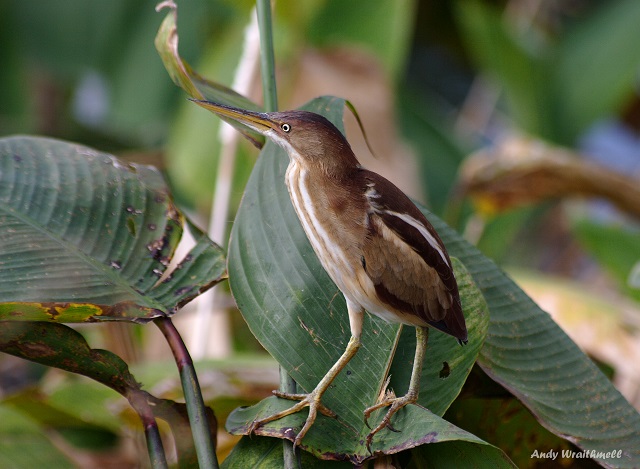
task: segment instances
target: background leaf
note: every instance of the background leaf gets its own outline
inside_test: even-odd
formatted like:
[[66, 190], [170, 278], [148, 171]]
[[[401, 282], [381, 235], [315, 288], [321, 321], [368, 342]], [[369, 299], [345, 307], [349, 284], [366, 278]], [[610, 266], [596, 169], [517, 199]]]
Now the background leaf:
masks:
[[631, 297], [640, 300], [640, 290], [629, 285], [629, 281], [632, 270], [640, 260], [640, 234], [636, 228], [631, 227], [627, 229], [620, 226], [609, 226], [582, 219], [574, 223], [574, 232], [579, 242], [612, 276], [618, 283], [621, 289]]
[[11, 137], [0, 140], [0, 303], [0, 318], [22, 320], [88, 321], [98, 317], [116, 319], [142, 320], [174, 312], [177, 308], [219, 280], [224, 272], [224, 261], [220, 248], [203, 236], [173, 275], [159, 282], [173, 256], [182, 234], [183, 217], [178, 211], [159, 172], [151, 167], [121, 163], [115, 157], [81, 146], [55, 140], [31, 137]]
[[523, 130], [545, 136], [550, 137], [552, 130], [549, 119], [550, 105], [548, 87], [548, 64], [542, 55], [524, 46], [518, 39], [503, 19], [500, 11], [491, 5], [475, 0], [457, 2], [457, 17], [463, 33], [463, 38], [473, 59], [503, 88], [513, 118]]
[[[157, 33], [155, 41], [156, 47], [168, 72], [175, 84], [182, 88], [189, 96], [195, 99], [212, 101], [218, 103], [258, 111], [262, 110], [260, 106], [231, 89], [218, 83], [207, 80], [192, 70], [191, 66], [180, 57], [178, 50], [177, 13], [177, 5], [170, 6], [170, 10]], [[264, 137], [260, 134], [239, 124], [235, 120], [223, 118], [227, 122], [233, 126], [247, 138], [260, 148], [264, 142]]]
[[[623, 459], [598, 457], [593, 458], [611, 467], [633, 467], [640, 462], [640, 449], [636, 444], [640, 435], [640, 416], [598, 368], [557, 325], [554, 321], [490, 260], [463, 239], [453, 230], [433, 215], [430, 220], [439, 232], [451, 255], [457, 256], [465, 265], [483, 293], [489, 307], [491, 317], [488, 334], [478, 362], [487, 374], [521, 400], [545, 427], [583, 449], [607, 452], [617, 448], [623, 451]], [[608, 432], [601, 432], [604, 426]]]
[[636, 73], [640, 60], [640, 53], [634, 46], [640, 39], [640, 34], [634, 26], [640, 17], [640, 5], [632, 0], [608, 2], [600, 5], [577, 24], [571, 26], [559, 37], [536, 38], [528, 28], [509, 23], [503, 12], [485, 2], [474, 0], [458, 2], [457, 15], [468, 48], [477, 64], [491, 76], [504, 92], [511, 112], [519, 126], [528, 132], [559, 143], [571, 144], [596, 121], [619, 112], [627, 100], [633, 96]]
[[0, 428], [0, 467], [14, 467], [18, 468], [37, 467], [54, 467], [62, 469], [77, 467], [61, 451], [57, 449], [43, 433], [40, 426], [30, 418], [7, 405], [0, 405], [0, 418], [3, 422]]
[[[116, 391], [126, 398], [140, 415], [148, 439], [159, 438], [157, 424], [153, 420], [154, 432], [149, 427], [151, 423], [147, 418], [153, 419], [153, 415], [145, 415], [139, 410], [142, 402], [147, 410], [151, 402], [155, 413], [169, 423], [175, 435], [176, 447], [182, 464], [194, 463], [197, 461], [190, 429], [186, 406], [169, 400], [158, 399], [141, 390], [141, 386], [129, 371], [127, 364], [115, 354], [106, 350], [92, 349], [81, 335], [66, 325], [53, 323], [4, 321], [0, 323], [0, 351], [41, 364], [86, 376]], [[80, 426], [85, 438], [87, 433], [93, 430], [104, 434], [104, 430], [97, 426], [79, 425], [82, 421], [69, 414], [57, 410], [53, 407], [30, 399], [28, 411], [38, 414], [33, 418], [45, 426], [55, 426], [67, 431]], [[212, 410], [207, 408], [205, 418], [212, 423], [211, 428], [217, 428]], [[159, 456], [150, 451], [150, 457]]]
[[566, 135], [564, 142], [571, 142], [598, 119], [607, 118], [619, 111], [633, 95], [637, 80], [637, 71], [640, 64], [640, 50], [634, 46], [640, 41], [640, 31], [634, 26], [640, 19], [640, 4], [633, 0], [619, 0], [601, 4], [583, 21], [569, 29], [555, 52], [550, 85], [553, 100], [557, 100], [555, 122], [562, 135]]
[[126, 364], [116, 355], [106, 350], [91, 349], [82, 336], [77, 332], [65, 325], [40, 322], [25, 323], [21, 322], [3, 321], [0, 328], [0, 351], [42, 364], [85, 375], [109, 387], [126, 396], [130, 392], [139, 390], [140, 386], [130, 373]]

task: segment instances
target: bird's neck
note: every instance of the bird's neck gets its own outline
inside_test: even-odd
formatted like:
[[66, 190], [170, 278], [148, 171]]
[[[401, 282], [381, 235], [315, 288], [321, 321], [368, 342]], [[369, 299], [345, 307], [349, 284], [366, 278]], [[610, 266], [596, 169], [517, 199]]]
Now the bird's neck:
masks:
[[322, 179], [326, 179], [328, 183], [341, 183], [350, 179], [361, 169], [360, 165], [354, 156], [351, 158], [346, 159], [332, 157], [310, 162], [308, 161], [295, 158], [291, 158], [289, 166], [293, 165], [299, 168], [303, 172], [308, 174], [317, 180]]

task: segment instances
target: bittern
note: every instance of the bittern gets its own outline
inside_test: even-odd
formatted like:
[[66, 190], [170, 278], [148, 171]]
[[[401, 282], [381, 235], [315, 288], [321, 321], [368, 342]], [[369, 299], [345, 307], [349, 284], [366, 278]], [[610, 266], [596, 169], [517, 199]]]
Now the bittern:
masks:
[[390, 407], [381, 422], [367, 435], [366, 442], [369, 449], [373, 436], [386, 427], [392, 430], [391, 417], [401, 409], [417, 401], [422, 364], [428, 340], [428, 326], [456, 337], [461, 344], [467, 342], [467, 332], [451, 261], [442, 241], [428, 220], [403, 192], [382, 176], [361, 167], [348, 142], [339, 130], [323, 116], [304, 111], [257, 113], [196, 99], [197, 104], [221, 116], [237, 121], [272, 140], [288, 153], [289, 159], [285, 180], [294, 209], [311, 244], [323, 267], [345, 297], [349, 316], [351, 337], [343, 354], [309, 394], [290, 394], [274, 391], [278, 397], [301, 401], [286, 410], [252, 423], [251, 430], [309, 406], [309, 413], [304, 425], [295, 438], [294, 445], [298, 445], [314, 422], [318, 411], [331, 417], [336, 415], [321, 403], [321, 398], [334, 379], [359, 349], [365, 310], [388, 321], [415, 326], [417, 343], [408, 393], [400, 398], [389, 393], [383, 400], [364, 411], [365, 424], [373, 411], [385, 407]]

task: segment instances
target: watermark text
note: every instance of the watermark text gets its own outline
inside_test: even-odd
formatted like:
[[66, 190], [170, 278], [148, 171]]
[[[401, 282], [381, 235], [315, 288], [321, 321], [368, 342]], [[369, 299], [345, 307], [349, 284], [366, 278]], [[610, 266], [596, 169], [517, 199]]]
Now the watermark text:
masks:
[[579, 451], [567, 450], [558, 451], [554, 450], [543, 451], [535, 450], [531, 453], [531, 458], [556, 460], [559, 456], [563, 459], [584, 459], [588, 458], [595, 459], [618, 459], [622, 457], [622, 450], [614, 450], [606, 452], [602, 451], [590, 450]]

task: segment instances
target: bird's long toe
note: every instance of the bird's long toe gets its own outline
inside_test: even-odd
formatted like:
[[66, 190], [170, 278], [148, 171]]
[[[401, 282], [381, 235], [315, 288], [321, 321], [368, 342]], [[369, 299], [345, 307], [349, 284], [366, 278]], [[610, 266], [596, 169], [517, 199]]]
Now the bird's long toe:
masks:
[[365, 422], [368, 427], [368, 419], [373, 412], [381, 408], [389, 406], [388, 410], [384, 417], [380, 422], [366, 437], [366, 444], [367, 448], [371, 453], [371, 444], [375, 435], [383, 429], [386, 428], [394, 432], [400, 432], [391, 425], [391, 419], [398, 411], [407, 405], [417, 402], [417, 396], [410, 393], [398, 398], [396, 397], [388, 398], [364, 410]]
[[276, 396], [280, 398], [300, 401], [289, 408], [264, 418], [254, 420], [249, 428], [249, 434], [253, 433], [259, 427], [266, 424], [280, 419], [298, 412], [306, 407], [309, 407], [309, 413], [304, 425], [297, 435], [294, 441], [294, 447], [297, 447], [305, 436], [315, 421], [318, 413], [335, 419], [336, 414], [324, 405], [320, 400], [322, 393], [315, 390], [308, 394], [292, 394], [279, 391], [272, 391]]

